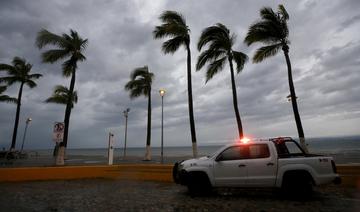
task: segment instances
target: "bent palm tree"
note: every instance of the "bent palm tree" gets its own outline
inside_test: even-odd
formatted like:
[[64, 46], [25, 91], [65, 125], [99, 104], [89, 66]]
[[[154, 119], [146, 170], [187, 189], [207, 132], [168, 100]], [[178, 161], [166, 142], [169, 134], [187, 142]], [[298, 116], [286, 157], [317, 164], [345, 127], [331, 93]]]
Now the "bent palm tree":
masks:
[[148, 111], [147, 128], [146, 149], [145, 160], [151, 160], [150, 143], [151, 145], [151, 90], [152, 82], [154, 75], [153, 73], [149, 72], [148, 68], [149, 67], [145, 66], [144, 67], [140, 67], [133, 70], [130, 76], [130, 80], [125, 86], [125, 90], [129, 91], [130, 93], [130, 98], [132, 99], [144, 95], [142, 96], [148, 97]]
[[171, 38], [162, 44], [162, 50], [165, 54], [170, 53], [174, 53], [178, 50], [180, 46], [184, 46], [187, 51], [187, 72], [188, 94], [188, 101], [189, 115], [191, 135], [192, 140], [193, 156], [197, 158], [197, 143], [195, 125], [193, 111], [192, 85], [191, 78], [191, 58], [189, 29], [183, 16], [175, 11], [166, 11], [162, 13], [159, 19], [164, 23], [160, 26], [156, 26], [155, 30], [153, 31], [153, 35], [156, 40], [162, 38], [167, 37]]
[[235, 35], [230, 33], [229, 29], [221, 23], [215, 25], [207, 28], [203, 30], [198, 43], [198, 50], [200, 51], [204, 46], [208, 45], [208, 49], [203, 51], [198, 58], [196, 67], [197, 71], [201, 69], [206, 63], [209, 63], [206, 73], [206, 82], [208, 82], [213, 76], [221, 71], [224, 67], [228, 60], [230, 67], [231, 80], [233, 99], [233, 103], [238, 129], [239, 137], [242, 138], [244, 136], [242, 124], [239, 112], [237, 100], [237, 94], [234, 75], [233, 60], [236, 64], [236, 69], [237, 73], [241, 72], [245, 64], [248, 59], [247, 55], [241, 52], [232, 50], [235, 40]]
[[244, 42], [249, 46], [254, 43], [259, 42], [266, 45], [257, 50], [253, 58], [253, 63], [258, 63], [269, 57], [276, 55], [282, 48], [285, 57], [288, 70], [288, 80], [289, 86], [292, 105], [297, 128], [300, 144], [307, 153], [307, 148], [305, 142], [305, 138], [300, 116], [298, 109], [294, 85], [292, 77], [292, 71], [291, 64], [289, 56], [289, 32], [287, 24], [287, 20], [289, 19], [289, 16], [283, 5], [279, 5], [278, 10], [276, 13], [270, 8], [266, 7], [260, 10], [260, 15], [261, 19], [249, 27], [249, 30], [245, 39]]
[[43, 76], [40, 74], [30, 74], [30, 73], [32, 66], [31, 64], [27, 63], [25, 59], [17, 57], [15, 57], [12, 62], [12, 65], [4, 64], [0, 64], [0, 70], [6, 71], [7, 72], [7, 76], [3, 77], [0, 78], [0, 82], [4, 82], [9, 86], [13, 85], [15, 83], [20, 83], [20, 86], [17, 99], [17, 106], [15, 120], [13, 133], [11, 147], [10, 146], [10, 151], [14, 151], [16, 144], [16, 140], [19, 121], [21, 105], [21, 102], [23, 90], [24, 85], [26, 85], [30, 88], [33, 88], [37, 86], [37, 85], [34, 80], [39, 78]]
[[[66, 87], [61, 85], [56, 85], [53, 93], [52, 96], [45, 100], [46, 103], [52, 103], [66, 105], [69, 98], [73, 101], [72, 102], [71, 108], [73, 108], [75, 103], [77, 103], [78, 99], [77, 92], [75, 91], [71, 94], [70, 90]], [[57, 141], [54, 149], [53, 156], [57, 156], [58, 154], [59, 147], [59, 143]]]
[[2, 93], [8, 88], [5, 86], [0, 86], [0, 102], [16, 103], [17, 103], [17, 99], [15, 98], [13, 98], [7, 95], [2, 95]]
[[[69, 92], [72, 93], [74, 92], [75, 83], [76, 79], [77, 63], [86, 60], [86, 58], [83, 54], [88, 44], [88, 40], [80, 37], [76, 31], [70, 30], [70, 35], [64, 33], [60, 36], [43, 29], [38, 34], [36, 40], [36, 44], [39, 49], [49, 45], [56, 47], [55, 49], [48, 50], [42, 53], [42, 59], [44, 63], [54, 63], [61, 60], [66, 60], [62, 63], [63, 75], [65, 77], [71, 77]], [[66, 102], [66, 106], [64, 120], [64, 135], [63, 140], [60, 144], [60, 148], [58, 156], [56, 162], [57, 165], [63, 165], [64, 161], [65, 149], [67, 145], [71, 110], [73, 106], [72, 100], [69, 95]]]

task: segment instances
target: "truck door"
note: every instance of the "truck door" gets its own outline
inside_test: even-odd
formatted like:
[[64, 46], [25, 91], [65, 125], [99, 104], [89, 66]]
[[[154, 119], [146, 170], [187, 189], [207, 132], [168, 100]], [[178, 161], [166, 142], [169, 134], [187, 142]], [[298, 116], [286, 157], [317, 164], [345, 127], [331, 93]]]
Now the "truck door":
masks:
[[270, 153], [270, 150], [268, 144], [249, 144], [249, 159], [245, 161], [248, 168], [248, 177], [247, 186], [252, 187], [273, 187], [276, 181], [277, 163], [277, 159], [274, 153]]
[[221, 153], [217, 157], [214, 163], [214, 180], [216, 186], [237, 186], [241, 187], [246, 185], [247, 171], [247, 166], [243, 162], [243, 158], [247, 158], [247, 148], [243, 148], [242, 146], [233, 146], [226, 149]]

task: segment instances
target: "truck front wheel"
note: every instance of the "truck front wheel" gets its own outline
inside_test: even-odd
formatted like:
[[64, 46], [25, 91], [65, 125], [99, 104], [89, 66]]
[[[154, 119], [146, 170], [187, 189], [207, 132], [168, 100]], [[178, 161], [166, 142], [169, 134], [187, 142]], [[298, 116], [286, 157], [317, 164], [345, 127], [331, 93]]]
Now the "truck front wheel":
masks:
[[190, 193], [190, 194], [194, 195], [195, 194], [207, 195], [211, 193], [212, 191], [212, 187], [208, 177], [206, 173], [202, 172], [189, 172], [187, 176], [187, 186]]

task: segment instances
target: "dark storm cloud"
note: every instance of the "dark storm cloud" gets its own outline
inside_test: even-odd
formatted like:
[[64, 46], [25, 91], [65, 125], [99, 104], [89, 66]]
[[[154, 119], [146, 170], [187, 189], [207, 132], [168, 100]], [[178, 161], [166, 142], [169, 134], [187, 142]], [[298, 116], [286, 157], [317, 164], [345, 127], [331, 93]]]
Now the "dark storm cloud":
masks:
[[[25, 57], [33, 66], [33, 71], [45, 75], [38, 82], [38, 87], [33, 89], [25, 88], [18, 137], [18, 146], [27, 116], [34, 118], [29, 129], [28, 145], [32, 148], [52, 148], [52, 123], [63, 119], [65, 106], [43, 103], [46, 98], [50, 96], [55, 85], [60, 84], [68, 86], [70, 78], [63, 78], [61, 72], [61, 63], [49, 64], [41, 64], [41, 51], [34, 45], [37, 32], [43, 28], [59, 34], [68, 33], [70, 29], [75, 29], [83, 37], [89, 39], [89, 45], [85, 53], [87, 60], [79, 65], [76, 86], [79, 96], [79, 101], [72, 113], [69, 147], [97, 147], [106, 145], [107, 134], [111, 129], [115, 134], [117, 145], [122, 142], [124, 122], [122, 111], [130, 106], [129, 123], [129, 146], [144, 146], [146, 131], [147, 99], [142, 97], [131, 100], [124, 88], [131, 72], [134, 68], [148, 65], [150, 71], [155, 74], [152, 93], [153, 123], [152, 141], [154, 145], [159, 145], [161, 101], [158, 91], [161, 87], [168, 90], [164, 99], [165, 135], [167, 145], [190, 145], [190, 137], [187, 98], [186, 63], [186, 51], [182, 48], [172, 55], [162, 55], [161, 45], [164, 40], [153, 40], [152, 33], [154, 26], [160, 24], [158, 17], [164, 10], [176, 10], [184, 15], [191, 30], [191, 40], [193, 79], [193, 93], [197, 135], [199, 143], [212, 143], [234, 139], [236, 135], [236, 123], [233, 110], [229, 68], [228, 66], [205, 85], [205, 70], [195, 71], [195, 65], [198, 54], [196, 43], [202, 29], [219, 22], [224, 23], [237, 37], [234, 49], [248, 54], [250, 59], [240, 74], [236, 75], [236, 79], [239, 107], [244, 127], [246, 133], [258, 137], [297, 134], [291, 106], [285, 97], [289, 94], [287, 76], [287, 69], [282, 52], [260, 64], [252, 64], [251, 59], [258, 45], [248, 47], [242, 42], [249, 25], [259, 18], [259, 9], [265, 6], [276, 8], [280, 1], [133, 1], [0, 1], [0, 63], [10, 63], [14, 56]], [[290, 15], [289, 23], [291, 44], [290, 53], [293, 69], [293, 75], [306, 136], [314, 136], [358, 134], [356, 127], [360, 122], [359, 68], [360, 42], [357, 35], [359, 31], [359, 1], [320, 1], [305, 0], [284, 3]], [[0, 146], [9, 146], [14, 119], [15, 105], [1, 103], [0, 115]], [[10, 95], [17, 96], [18, 85], [14, 85], [6, 92]]]

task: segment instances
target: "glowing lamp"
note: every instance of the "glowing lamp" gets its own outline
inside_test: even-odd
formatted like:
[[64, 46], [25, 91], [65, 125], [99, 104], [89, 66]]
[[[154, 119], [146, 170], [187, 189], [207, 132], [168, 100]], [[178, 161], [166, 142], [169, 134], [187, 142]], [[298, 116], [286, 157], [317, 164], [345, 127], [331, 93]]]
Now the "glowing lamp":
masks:
[[165, 95], [166, 91], [164, 89], [160, 89], [159, 92], [160, 96], [163, 97]]
[[251, 140], [249, 138], [243, 137], [241, 140], [240, 138], [240, 142], [245, 144], [249, 142]]

